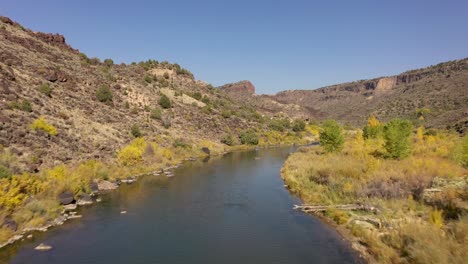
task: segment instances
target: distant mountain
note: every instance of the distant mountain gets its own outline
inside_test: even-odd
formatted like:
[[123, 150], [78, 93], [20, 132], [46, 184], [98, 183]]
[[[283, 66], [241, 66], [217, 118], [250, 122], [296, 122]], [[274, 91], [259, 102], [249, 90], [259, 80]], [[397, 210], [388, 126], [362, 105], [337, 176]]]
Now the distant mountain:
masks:
[[415, 119], [417, 109], [428, 108], [430, 112], [425, 121], [426, 126], [442, 128], [452, 128], [465, 134], [468, 126], [468, 58], [460, 60], [451, 61], [420, 69], [408, 71], [398, 75], [334, 85], [314, 90], [294, 90], [284, 91], [269, 97], [271, 99], [283, 104], [295, 104], [307, 109], [314, 118], [321, 119], [331, 118], [357, 125], [362, 125], [371, 113], [383, 120], [387, 120], [396, 117]]

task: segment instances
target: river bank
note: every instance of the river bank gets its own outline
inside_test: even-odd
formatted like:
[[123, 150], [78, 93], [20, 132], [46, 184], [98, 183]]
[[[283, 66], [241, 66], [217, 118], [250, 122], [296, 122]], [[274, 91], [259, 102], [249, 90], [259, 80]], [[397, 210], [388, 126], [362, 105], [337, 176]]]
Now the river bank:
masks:
[[281, 171], [282, 177], [289, 190], [300, 197], [303, 203], [312, 206], [297, 208], [319, 217], [336, 228], [338, 232], [354, 246], [369, 263], [463, 263], [467, 256], [464, 247], [468, 235], [466, 222], [466, 187], [468, 183], [467, 170], [451, 158], [457, 150], [457, 146], [463, 146], [462, 139], [455, 135], [438, 132], [438, 136], [432, 136], [414, 143], [412, 156], [403, 160], [390, 160], [374, 153], [382, 153], [381, 143], [374, 141], [364, 141], [359, 134], [348, 135], [343, 151], [339, 153], [326, 153], [320, 146], [301, 148], [287, 159]]

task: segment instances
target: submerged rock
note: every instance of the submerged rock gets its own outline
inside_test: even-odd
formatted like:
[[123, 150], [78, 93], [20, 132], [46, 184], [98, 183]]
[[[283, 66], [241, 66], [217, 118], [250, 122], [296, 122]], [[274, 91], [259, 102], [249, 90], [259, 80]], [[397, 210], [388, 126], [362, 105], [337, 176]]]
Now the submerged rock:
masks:
[[40, 244], [36, 247], [35, 246], [35, 250], [42, 251], [47, 251], [52, 249], [52, 246], [42, 243]]
[[78, 195], [77, 204], [80, 205], [88, 205], [93, 203], [93, 201], [90, 195], [89, 195], [85, 193]]
[[67, 204], [69, 205], [65, 205], [64, 208], [65, 211], [71, 211], [76, 209], [77, 208], [77, 204]]

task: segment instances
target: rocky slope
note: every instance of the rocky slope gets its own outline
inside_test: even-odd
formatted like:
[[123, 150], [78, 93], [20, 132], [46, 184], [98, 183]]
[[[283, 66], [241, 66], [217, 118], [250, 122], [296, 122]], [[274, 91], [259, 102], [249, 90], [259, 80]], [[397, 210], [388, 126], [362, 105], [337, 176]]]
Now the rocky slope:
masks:
[[224, 93], [231, 99], [241, 105], [251, 107], [263, 114], [269, 116], [287, 116], [291, 118], [308, 119], [314, 115], [314, 111], [303, 107], [294, 103], [282, 103], [266, 95], [257, 95], [255, 92], [255, 86], [249, 81], [242, 81], [234, 83], [226, 84], [217, 88]]
[[452, 61], [421, 69], [409, 71], [395, 76], [385, 77], [368, 80], [363, 80], [329, 86], [314, 90], [294, 90], [284, 91], [269, 97], [271, 99], [283, 104], [291, 104], [298, 105], [308, 110], [317, 119], [331, 118], [357, 125], [362, 125], [371, 113], [384, 120], [396, 117], [403, 117], [413, 119], [417, 117], [416, 113], [417, 109], [428, 108], [430, 112], [426, 119], [426, 125], [430, 127], [453, 128], [463, 133], [467, 132], [468, 122], [468, 59]]
[[[206, 83], [196, 80], [191, 73], [175, 64], [150, 60], [145, 62], [115, 65], [109, 58], [103, 62], [96, 58], [90, 58], [69, 46], [62, 35], [34, 32], [5, 17], [0, 17], [0, 145], [19, 159], [15, 168], [10, 168], [14, 174], [26, 171], [32, 172], [59, 164], [90, 159], [107, 159], [115, 156], [116, 150], [130, 142], [134, 137], [131, 132], [133, 128], [149, 137], [159, 137], [166, 144], [172, 144], [169, 139], [204, 140], [219, 142], [226, 132], [237, 132], [250, 127], [258, 127], [257, 120], [250, 118], [252, 113], [228, 117], [220, 114], [227, 111], [240, 113], [244, 110], [225, 95]], [[41, 129], [33, 129], [32, 124], [41, 117], [56, 129], [57, 134], [53, 135]], [[166, 109], [160, 106], [159, 101], [163, 95], [168, 96], [173, 106]]]

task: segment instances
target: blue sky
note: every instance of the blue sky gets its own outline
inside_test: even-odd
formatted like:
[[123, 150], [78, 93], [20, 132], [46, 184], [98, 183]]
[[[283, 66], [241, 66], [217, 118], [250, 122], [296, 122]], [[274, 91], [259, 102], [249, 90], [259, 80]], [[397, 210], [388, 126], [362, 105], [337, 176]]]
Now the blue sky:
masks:
[[139, 0], [127, 1], [96, 0], [66, 1], [8, 0], [0, 2], [0, 14], [7, 16], [33, 30], [63, 34], [71, 45], [91, 57], [112, 58], [116, 62], [130, 62], [150, 59], [165, 60], [178, 63], [192, 71], [197, 78], [217, 85], [240, 80], [251, 80], [257, 88], [257, 93], [272, 93], [288, 89], [311, 89], [332, 84], [395, 74], [407, 70], [439, 63], [444, 61], [468, 57], [468, 0], [449, 1], [399, 1], [273, 1], [238, 0], [234, 1], [184, 1], [143, 1]]

